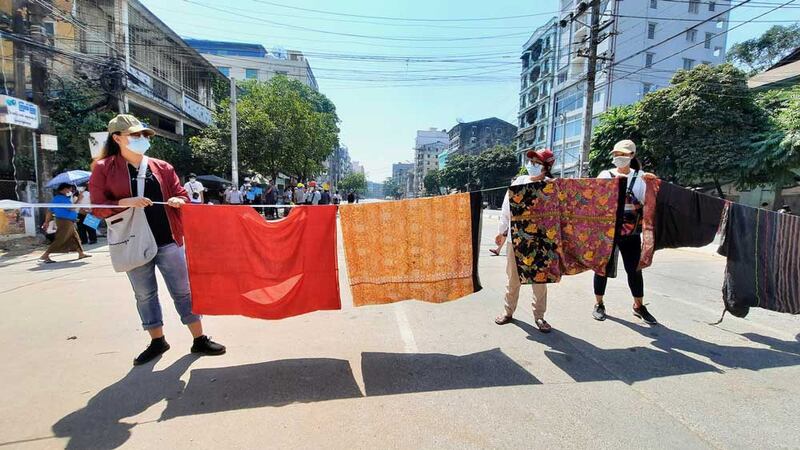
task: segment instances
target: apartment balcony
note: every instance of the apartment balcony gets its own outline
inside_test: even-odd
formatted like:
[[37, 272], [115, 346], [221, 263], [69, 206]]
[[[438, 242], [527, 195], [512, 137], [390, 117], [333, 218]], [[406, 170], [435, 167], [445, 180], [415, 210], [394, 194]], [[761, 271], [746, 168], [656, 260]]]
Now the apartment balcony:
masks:
[[180, 114], [205, 126], [213, 124], [212, 111], [197, 100], [188, 95], [184, 90], [167, 82], [162, 79], [131, 66], [128, 75], [127, 88], [129, 92], [137, 94], [153, 102], [161, 105], [172, 112]]

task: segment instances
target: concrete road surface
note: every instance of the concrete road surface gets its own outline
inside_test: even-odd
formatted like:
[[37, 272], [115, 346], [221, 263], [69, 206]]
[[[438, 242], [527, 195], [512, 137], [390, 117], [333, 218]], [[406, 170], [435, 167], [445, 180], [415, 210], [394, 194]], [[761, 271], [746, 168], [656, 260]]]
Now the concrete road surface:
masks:
[[648, 307], [662, 324], [650, 327], [633, 318], [625, 279], [611, 280], [607, 300], [609, 320], [596, 323], [590, 316], [593, 302], [590, 273], [569, 278], [551, 287], [548, 319], [556, 330], [547, 336], [534, 329], [528, 301], [522, 302], [514, 323], [498, 327], [492, 320], [501, 310], [505, 279], [505, 258], [487, 256], [497, 224], [496, 212], [485, 213], [480, 265], [484, 291], [441, 306], [412, 301], [394, 305], [352, 308], [344, 269], [341, 274], [344, 310], [317, 313], [275, 322], [236, 317], [206, 317], [206, 332], [229, 348], [225, 356], [198, 358], [189, 355], [190, 335], [180, 324], [163, 284], [161, 292], [170, 351], [154, 364], [133, 368], [130, 361], [149, 341], [140, 326], [127, 278], [112, 271], [106, 247], [94, 248], [90, 260], [37, 266], [36, 253], [0, 259], [0, 350], [2, 382], [0, 393], [0, 447], [27, 449], [50, 448], [156, 448], [165, 449], [276, 448], [411, 449], [434, 448], [742, 448], [800, 448], [800, 342], [798, 318], [754, 309], [746, 319], [727, 317], [720, 326], [710, 326], [723, 311], [720, 297], [724, 260], [710, 248], [659, 252], [645, 277]]

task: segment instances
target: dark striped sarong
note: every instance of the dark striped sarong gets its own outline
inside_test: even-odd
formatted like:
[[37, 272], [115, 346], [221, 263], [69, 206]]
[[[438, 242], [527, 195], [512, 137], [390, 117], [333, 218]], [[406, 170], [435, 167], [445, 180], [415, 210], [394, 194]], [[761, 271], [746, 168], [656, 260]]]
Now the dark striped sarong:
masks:
[[750, 307], [759, 307], [785, 313], [800, 314], [800, 217], [730, 203], [726, 208], [724, 222], [725, 234], [718, 253], [728, 257], [723, 288], [723, 296], [727, 310], [736, 316], [745, 317]]

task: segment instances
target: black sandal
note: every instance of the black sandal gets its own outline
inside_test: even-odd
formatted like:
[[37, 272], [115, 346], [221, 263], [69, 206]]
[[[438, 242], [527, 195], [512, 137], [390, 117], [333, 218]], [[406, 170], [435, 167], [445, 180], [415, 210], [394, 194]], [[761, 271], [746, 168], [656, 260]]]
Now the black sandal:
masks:
[[505, 315], [501, 315], [497, 317], [494, 320], [497, 325], [504, 325], [509, 323], [512, 321], [512, 317], [510, 316]]
[[549, 333], [553, 330], [551, 326], [546, 320], [542, 319], [537, 319], [536, 318], [535, 323], [539, 331], [543, 333]]

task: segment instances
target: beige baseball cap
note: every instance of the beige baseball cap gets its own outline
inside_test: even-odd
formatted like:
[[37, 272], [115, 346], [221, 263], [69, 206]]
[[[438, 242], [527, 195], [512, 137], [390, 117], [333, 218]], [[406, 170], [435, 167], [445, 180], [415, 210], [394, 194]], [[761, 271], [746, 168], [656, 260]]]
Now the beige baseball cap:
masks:
[[133, 133], [140, 132], [149, 137], [155, 135], [155, 132], [142, 124], [135, 116], [127, 114], [119, 114], [108, 122], [108, 130], [109, 134], [116, 133], [128, 134]]
[[636, 147], [635, 143], [631, 140], [623, 140], [616, 143], [613, 148], [612, 152], [624, 152], [630, 154], [634, 154], [636, 151]]

